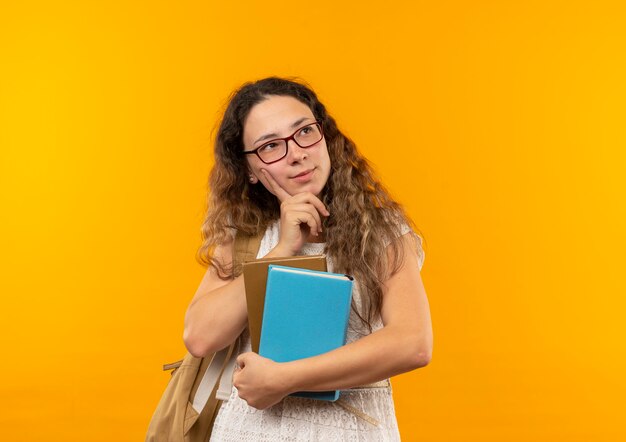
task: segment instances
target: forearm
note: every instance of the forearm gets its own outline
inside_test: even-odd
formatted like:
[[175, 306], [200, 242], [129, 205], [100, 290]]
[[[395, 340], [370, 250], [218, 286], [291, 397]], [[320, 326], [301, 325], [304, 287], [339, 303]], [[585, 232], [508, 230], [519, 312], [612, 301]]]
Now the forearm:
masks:
[[422, 336], [389, 326], [381, 329], [359, 340], [322, 355], [281, 364], [281, 374], [289, 392], [302, 391], [321, 391], [346, 389], [379, 381], [386, 378], [424, 366], [430, 361], [431, 344], [428, 336]]
[[184, 334], [183, 339], [188, 350], [195, 356], [203, 356], [209, 353], [217, 351], [225, 347], [234, 341], [247, 325], [247, 311], [243, 276], [239, 276], [226, 284], [201, 296], [189, 306], [185, 316]]

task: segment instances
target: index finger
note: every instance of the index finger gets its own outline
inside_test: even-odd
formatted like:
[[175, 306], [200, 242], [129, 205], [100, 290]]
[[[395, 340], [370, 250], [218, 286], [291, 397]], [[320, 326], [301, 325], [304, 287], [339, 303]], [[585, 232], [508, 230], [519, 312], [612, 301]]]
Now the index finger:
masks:
[[272, 190], [279, 200], [281, 203], [292, 196], [292, 195], [288, 193], [285, 189], [283, 189], [273, 177], [270, 172], [265, 169], [260, 169], [265, 176]]
[[329, 212], [325, 205], [317, 196], [310, 192], [304, 192], [294, 195], [292, 202], [295, 203], [307, 203], [313, 205], [316, 210], [322, 215], [326, 216], [330, 216]]

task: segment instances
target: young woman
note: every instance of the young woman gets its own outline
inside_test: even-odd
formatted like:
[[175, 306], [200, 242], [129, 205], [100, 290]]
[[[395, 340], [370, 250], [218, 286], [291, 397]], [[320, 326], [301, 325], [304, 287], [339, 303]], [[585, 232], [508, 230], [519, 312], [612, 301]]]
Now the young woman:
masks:
[[[215, 140], [215, 164], [210, 177], [209, 207], [202, 229], [204, 241], [197, 258], [209, 267], [185, 316], [184, 343], [195, 357], [224, 348], [241, 335], [244, 351], [238, 356], [231, 397], [224, 402], [216, 418], [211, 440], [224, 441], [399, 440], [389, 377], [427, 365], [431, 359], [433, 340], [429, 306], [420, 273], [424, 257], [420, 238], [403, 210], [387, 193], [353, 143], [341, 132], [313, 91], [299, 82], [273, 77], [244, 85], [231, 96]], [[237, 232], [264, 234], [257, 257], [284, 257], [298, 255], [326, 254], [329, 271], [351, 274], [356, 280], [346, 346], [322, 355], [279, 364], [250, 351], [243, 276], [232, 276], [233, 241]], [[295, 391], [319, 391], [342, 390], [341, 398], [349, 407], [341, 407], [332, 402], [287, 396]]]

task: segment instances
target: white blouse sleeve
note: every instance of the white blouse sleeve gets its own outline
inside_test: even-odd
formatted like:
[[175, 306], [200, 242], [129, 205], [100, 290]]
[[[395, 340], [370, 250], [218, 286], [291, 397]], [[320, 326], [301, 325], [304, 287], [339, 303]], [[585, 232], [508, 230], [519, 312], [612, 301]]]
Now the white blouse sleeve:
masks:
[[[414, 236], [418, 239], [417, 245], [418, 263], [420, 272], [424, 263], [425, 257], [425, 253], [423, 249], [423, 238], [414, 232], [412, 232]], [[411, 231], [410, 227], [406, 224], [402, 222], [401, 229], [401, 236]]]

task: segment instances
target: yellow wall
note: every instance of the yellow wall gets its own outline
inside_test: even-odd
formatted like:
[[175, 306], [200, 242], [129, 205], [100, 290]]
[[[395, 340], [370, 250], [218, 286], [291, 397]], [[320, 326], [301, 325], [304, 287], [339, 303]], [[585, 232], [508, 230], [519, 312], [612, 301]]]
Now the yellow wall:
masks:
[[397, 410], [403, 441], [622, 440], [626, 432], [617, 419], [624, 416], [626, 385], [624, 310], [625, 189], [626, 15], [620, 1], [530, 1], [346, 2], [324, 0], [313, 2], [152, 2], [5, 2], [0, 11], [0, 63], [1, 339], [0, 423], [3, 441], [140, 441], [168, 377], [160, 365], [183, 357], [182, 317], [204, 271], [194, 260], [204, 205], [206, 179], [211, 163], [211, 129], [229, 92], [244, 81], [273, 74], [301, 76], [312, 84], [341, 125], [373, 163], [394, 195], [406, 206], [427, 238], [426, 261], [422, 272], [431, 304], [435, 336], [434, 358], [428, 367], [393, 379]]

